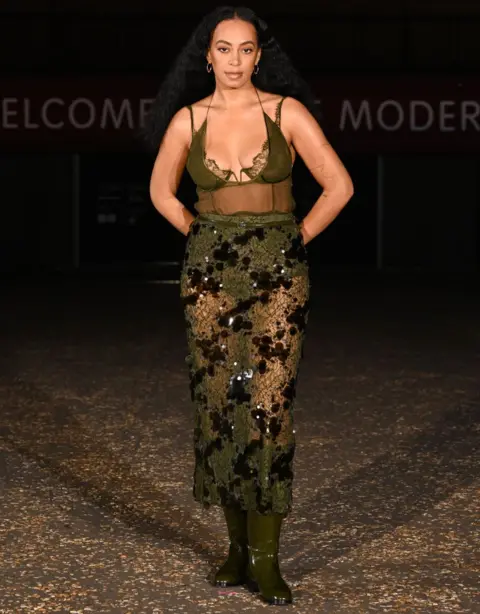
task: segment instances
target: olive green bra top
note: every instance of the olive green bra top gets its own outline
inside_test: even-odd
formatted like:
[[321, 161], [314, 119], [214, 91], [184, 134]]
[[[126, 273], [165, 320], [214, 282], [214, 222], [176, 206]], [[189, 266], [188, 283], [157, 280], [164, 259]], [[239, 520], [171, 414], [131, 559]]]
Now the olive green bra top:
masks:
[[[212, 212], [220, 214], [286, 212], [291, 212], [296, 208], [292, 193], [292, 155], [288, 144], [280, 128], [281, 108], [284, 98], [278, 103], [274, 122], [264, 110], [257, 92], [257, 96], [261, 105], [266, 127], [267, 137], [260, 151], [254, 158], [250, 168], [242, 168], [238, 179], [232, 169], [221, 169], [213, 159], [207, 159], [205, 151], [205, 140], [209, 107], [204, 121], [199, 129], [195, 131], [193, 111], [191, 105], [188, 106], [191, 115], [192, 139], [186, 165], [187, 170], [197, 187], [197, 201], [194, 206], [198, 213]], [[243, 172], [249, 179], [241, 181]]]

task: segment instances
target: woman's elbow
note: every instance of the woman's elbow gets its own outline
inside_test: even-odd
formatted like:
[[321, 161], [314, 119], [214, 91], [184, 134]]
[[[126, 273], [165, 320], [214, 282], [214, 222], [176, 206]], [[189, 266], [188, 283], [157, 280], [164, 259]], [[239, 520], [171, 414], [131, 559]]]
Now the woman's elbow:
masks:
[[150, 199], [154, 207], [159, 211], [161, 210], [162, 204], [165, 199], [165, 195], [163, 190], [154, 182], [151, 182], [149, 192]]
[[152, 202], [153, 203], [155, 203], [158, 198], [158, 189], [153, 181], [151, 181], [149, 187], [149, 195]]
[[150, 180], [149, 191], [149, 195], [152, 202], [157, 208], [160, 203], [164, 199], [166, 190], [163, 182], [159, 181], [159, 177], [154, 172]]
[[150, 185], [149, 194], [151, 202], [152, 203], [154, 207], [158, 209], [159, 199], [158, 191], [151, 183]]
[[342, 183], [342, 192], [344, 197], [347, 203], [353, 196], [354, 194], [354, 185], [352, 180], [350, 177], [346, 177]]
[[352, 183], [350, 183], [347, 190], [347, 195], [349, 201], [353, 196], [355, 192], [354, 186], [352, 181]]

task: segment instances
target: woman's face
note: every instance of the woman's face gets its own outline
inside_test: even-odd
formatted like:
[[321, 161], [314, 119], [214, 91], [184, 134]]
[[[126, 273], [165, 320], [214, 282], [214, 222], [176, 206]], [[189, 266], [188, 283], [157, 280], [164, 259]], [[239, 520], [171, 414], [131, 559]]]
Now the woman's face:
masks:
[[207, 56], [207, 61], [212, 64], [216, 81], [226, 87], [237, 89], [250, 82], [255, 65], [259, 62], [261, 53], [258, 44], [256, 31], [254, 25], [240, 19], [229, 19], [219, 23], [213, 33], [210, 47]]

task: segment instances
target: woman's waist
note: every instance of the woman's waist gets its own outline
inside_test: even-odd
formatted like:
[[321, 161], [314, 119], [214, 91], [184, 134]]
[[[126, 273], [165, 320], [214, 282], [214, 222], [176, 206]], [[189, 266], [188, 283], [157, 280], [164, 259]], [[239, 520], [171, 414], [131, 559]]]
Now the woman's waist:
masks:
[[196, 206], [199, 213], [210, 212], [225, 214], [236, 212], [267, 213], [276, 211], [287, 212], [293, 211], [295, 205], [291, 188], [291, 181], [287, 180], [271, 184], [251, 182], [240, 185], [225, 186], [212, 190], [204, 190], [197, 187], [198, 198]]
[[221, 224], [244, 227], [286, 224], [296, 224], [296, 219], [293, 212], [282, 212], [276, 211], [257, 213], [247, 210], [242, 211], [235, 211], [234, 213], [222, 214], [214, 212], [203, 212], [198, 214], [195, 219], [199, 221], [208, 221]]

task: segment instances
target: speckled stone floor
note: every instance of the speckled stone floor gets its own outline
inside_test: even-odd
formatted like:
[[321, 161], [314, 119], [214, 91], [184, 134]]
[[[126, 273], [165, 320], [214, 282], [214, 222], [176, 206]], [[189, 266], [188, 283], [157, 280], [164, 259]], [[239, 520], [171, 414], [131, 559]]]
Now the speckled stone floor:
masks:
[[[186, 345], [177, 286], [97, 281], [49, 281], [17, 285], [10, 283], [2, 288], [0, 378], [0, 614], [157, 614], [259, 612], [270, 607], [243, 589], [215, 589], [207, 579], [226, 554], [228, 543], [221, 509], [202, 510], [191, 498], [193, 456], [191, 447], [193, 410], [189, 396], [185, 359]], [[294, 510], [284, 523], [280, 554], [282, 573], [293, 589], [294, 604], [276, 610], [308, 614], [479, 613], [479, 537], [480, 299], [471, 282], [328, 277], [313, 282], [312, 304], [304, 358], [299, 376], [296, 412], [297, 450], [295, 461]]]

